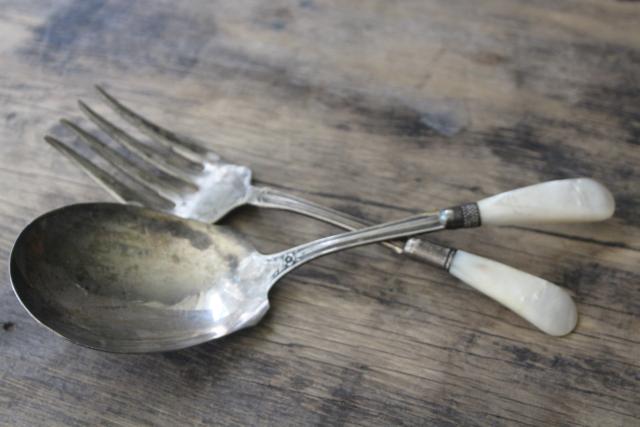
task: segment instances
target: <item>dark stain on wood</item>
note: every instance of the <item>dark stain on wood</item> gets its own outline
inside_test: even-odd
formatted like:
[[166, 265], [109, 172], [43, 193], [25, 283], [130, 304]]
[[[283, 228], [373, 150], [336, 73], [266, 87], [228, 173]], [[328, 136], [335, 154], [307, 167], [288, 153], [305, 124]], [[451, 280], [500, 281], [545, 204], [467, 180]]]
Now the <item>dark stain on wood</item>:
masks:
[[290, 9], [286, 7], [268, 7], [263, 10], [258, 12], [258, 17], [256, 21], [258, 25], [267, 27], [273, 30], [280, 31], [284, 30], [293, 19], [293, 15]]
[[[610, 388], [625, 388], [634, 389], [637, 385], [637, 381], [640, 376], [640, 370], [627, 367], [621, 367], [613, 360], [595, 360], [589, 357], [569, 357], [561, 355], [555, 355], [551, 357], [547, 357], [526, 347], [514, 345], [502, 348], [513, 356], [514, 361], [526, 369], [553, 370], [561, 381], [562, 376], [569, 375], [573, 373], [580, 373], [583, 387], [588, 385], [589, 381]], [[584, 392], [590, 393], [587, 387]]]
[[[53, 15], [46, 24], [35, 29], [33, 46], [23, 50], [28, 57], [57, 70], [73, 65], [78, 69], [86, 55], [107, 54], [120, 60], [112, 66], [126, 70], [144, 63], [146, 67], [163, 67], [182, 74], [187, 73], [199, 62], [198, 55], [207, 43], [216, 33], [216, 25], [210, 20], [190, 20], [150, 10], [142, 13], [133, 4], [122, 2], [105, 3], [101, 0], [75, 1]], [[397, 99], [382, 99], [344, 88], [338, 92], [307, 82], [284, 67], [265, 62], [225, 48], [216, 48], [215, 55], [201, 66], [214, 72], [216, 77], [236, 79], [240, 77], [261, 81], [303, 102], [312, 99], [334, 109], [341, 109], [361, 117], [350, 124], [349, 128], [368, 133], [397, 135], [421, 140], [434, 133], [450, 137], [460, 132], [468, 126], [468, 118], [463, 104], [448, 106], [442, 100], [422, 104], [420, 110]], [[290, 10], [276, 7], [263, 18], [270, 22], [269, 26], [283, 29]], [[136, 26], [126, 26], [136, 16]], [[178, 34], [180, 38], [167, 38], [166, 34]]]
[[365, 133], [393, 135], [415, 138], [425, 141], [424, 137], [440, 134], [447, 136], [455, 135], [467, 126], [465, 114], [455, 110], [445, 111], [439, 103], [431, 106], [427, 104], [420, 110], [397, 99], [375, 97], [345, 88], [339, 91], [331, 90], [314, 84], [294, 75], [286, 68], [258, 61], [237, 53], [221, 51], [220, 55], [234, 60], [232, 69], [220, 63], [213, 64], [214, 68], [225, 68], [224, 74], [230, 74], [234, 78], [239, 71], [244, 77], [267, 82], [272, 94], [283, 98], [285, 102], [303, 103], [311, 101], [322, 104], [328, 108], [355, 115], [347, 127], [342, 123], [334, 124], [344, 130], [355, 130]]
[[[117, 60], [116, 66], [126, 69], [139, 66], [142, 61], [148, 67], [167, 67], [186, 72], [197, 64], [199, 52], [207, 41], [216, 34], [216, 26], [213, 20], [200, 20], [197, 16], [183, 17], [167, 11], [157, 11], [152, 8], [145, 9], [131, 3], [119, 1], [109, 2], [102, 0], [74, 0], [54, 13], [44, 24], [35, 28], [33, 46], [23, 51], [29, 57], [37, 56], [37, 61], [56, 70], [60, 70], [70, 66], [81, 68], [83, 59], [88, 55], [99, 55], [107, 53]], [[135, 26], [130, 24], [135, 16]], [[171, 33], [178, 37], [166, 37]]]
[[354, 390], [358, 388], [362, 382], [364, 373], [362, 369], [346, 368], [342, 369], [339, 375], [340, 380], [338, 385], [329, 392], [334, 401], [327, 400], [323, 412], [327, 415], [321, 419], [321, 424], [326, 425], [344, 425], [352, 414], [357, 406], [354, 400]]
[[[543, 141], [543, 137], [539, 136], [536, 126], [531, 124], [527, 119], [511, 127], [502, 127], [491, 130], [483, 140], [489, 147], [493, 153], [505, 162], [509, 162], [517, 158], [527, 164], [534, 170], [540, 173], [541, 181], [550, 177], [567, 178], [581, 176], [592, 176], [594, 171], [594, 163], [588, 160], [582, 161], [583, 158], [588, 157], [580, 148], [569, 147], [554, 141]], [[537, 120], [530, 120], [537, 125], [541, 125]]]
[[589, 296], [597, 295], [599, 299], [609, 301], [608, 308], [632, 316], [640, 316], [640, 288], [626, 286], [627, 283], [640, 283], [640, 274], [637, 272], [620, 270], [608, 268], [593, 262], [578, 263], [563, 274], [563, 283], [575, 292], [578, 299], [585, 299]]
[[87, 1], [72, 1], [68, 6], [55, 12], [49, 19], [47, 25], [35, 28], [36, 42], [40, 43], [44, 43], [44, 47], [48, 50], [52, 50], [59, 51], [75, 47], [79, 42], [83, 42], [87, 36], [102, 32], [107, 22], [105, 13], [100, 13], [104, 8], [107, 2], [103, 0], [89, 0]]

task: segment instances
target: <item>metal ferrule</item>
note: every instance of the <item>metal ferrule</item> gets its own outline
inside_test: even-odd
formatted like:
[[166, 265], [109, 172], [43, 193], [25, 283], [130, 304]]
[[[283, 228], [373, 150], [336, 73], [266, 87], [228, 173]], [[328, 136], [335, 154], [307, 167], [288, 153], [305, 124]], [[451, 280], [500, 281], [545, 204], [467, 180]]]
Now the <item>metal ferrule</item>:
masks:
[[432, 242], [424, 243], [421, 239], [413, 238], [406, 241], [404, 248], [403, 253], [417, 260], [426, 262], [430, 264], [448, 271], [456, 251], [455, 249], [441, 246]]
[[454, 207], [443, 209], [439, 212], [439, 219], [446, 229], [467, 228], [477, 227], [481, 225], [481, 220], [479, 208], [476, 203], [468, 203]]

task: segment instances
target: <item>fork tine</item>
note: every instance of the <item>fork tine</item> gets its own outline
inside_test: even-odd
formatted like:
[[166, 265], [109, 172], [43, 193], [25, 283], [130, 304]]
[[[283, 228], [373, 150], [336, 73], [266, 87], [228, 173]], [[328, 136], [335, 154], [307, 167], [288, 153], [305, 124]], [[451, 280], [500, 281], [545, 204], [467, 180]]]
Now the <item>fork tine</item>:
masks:
[[178, 178], [160, 171], [158, 177], [144, 169], [137, 166], [124, 156], [109, 147], [103, 142], [77, 125], [63, 118], [60, 122], [72, 130], [86, 143], [108, 163], [140, 184], [159, 194], [163, 194], [167, 188], [177, 193], [185, 190], [185, 187], [193, 191], [197, 191], [197, 187]]
[[170, 210], [175, 206], [174, 203], [152, 192], [140, 192], [128, 186], [95, 165], [90, 161], [57, 139], [47, 135], [44, 137], [45, 141], [66, 157], [78, 164], [80, 168], [112, 195], [116, 200], [126, 203], [139, 203], [143, 205], [162, 210]]
[[182, 152], [186, 155], [191, 157], [195, 156], [200, 158], [205, 157], [205, 158], [218, 157], [213, 153], [198, 144], [156, 124], [136, 113], [132, 110], [125, 106], [108, 93], [100, 86], [96, 85], [96, 90], [100, 93], [107, 104], [124, 120], [136, 128], [149, 137], [156, 140], [171, 149], [177, 149], [182, 148]]
[[165, 155], [142, 143], [121, 129], [110, 122], [87, 105], [82, 101], [78, 101], [79, 108], [87, 115], [90, 120], [109, 136], [152, 164], [158, 168], [172, 175], [176, 175], [180, 177], [187, 171], [191, 173], [198, 173], [203, 171], [204, 167], [201, 163], [195, 162], [172, 150], [172, 155]]

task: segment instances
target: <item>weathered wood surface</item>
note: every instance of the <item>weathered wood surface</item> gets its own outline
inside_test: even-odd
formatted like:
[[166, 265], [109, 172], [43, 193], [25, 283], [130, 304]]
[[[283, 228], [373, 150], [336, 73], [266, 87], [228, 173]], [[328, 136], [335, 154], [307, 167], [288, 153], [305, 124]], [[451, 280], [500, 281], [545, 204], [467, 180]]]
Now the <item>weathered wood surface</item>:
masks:
[[[640, 3], [629, 1], [387, 1], [173, 1], [12, 0], [0, 7], [0, 278], [0, 425], [367, 425], [640, 425], [640, 148]], [[381, 247], [361, 248], [318, 260], [289, 275], [272, 293], [272, 310], [259, 326], [216, 342], [175, 353], [127, 356], [106, 354], [72, 345], [36, 324], [13, 297], [5, 261], [17, 232], [38, 214], [67, 203], [110, 199], [95, 183], [41, 141], [62, 116], [78, 117], [77, 98], [98, 104], [91, 84], [104, 83], [120, 97], [158, 121], [203, 140], [226, 158], [253, 167], [255, 179], [291, 190], [319, 202], [376, 220], [392, 219], [428, 208], [445, 206], [543, 180], [591, 175], [613, 190], [619, 207], [613, 221], [592, 225], [490, 229], [440, 234], [434, 238], [504, 262], [568, 287], [578, 303], [580, 322], [574, 334], [561, 339], [544, 336], [513, 314], [444, 273], [388, 253]], [[239, 210], [226, 220], [249, 235], [259, 248], [270, 251], [331, 233], [334, 229], [290, 214], [248, 208]]]

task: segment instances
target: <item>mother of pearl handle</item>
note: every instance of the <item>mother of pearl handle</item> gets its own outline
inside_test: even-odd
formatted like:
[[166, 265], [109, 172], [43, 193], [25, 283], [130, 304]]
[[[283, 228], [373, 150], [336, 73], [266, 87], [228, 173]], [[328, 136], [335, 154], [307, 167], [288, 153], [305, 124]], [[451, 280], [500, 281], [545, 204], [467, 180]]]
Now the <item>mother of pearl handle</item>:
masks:
[[612, 216], [615, 208], [615, 203], [612, 195], [603, 185], [592, 179], [584, 178], [550, 181], [506, 192], [486, 198], [477, 202], [482, 225], [518, 225], [552, 223], [586, 222], [603, 220]]
[[560, 336], [568, 334], [575, 328], [577, 321], [577, 312], [575, 304], [568, 293], [556, 285], [548, 281], [497, 262], [459, 250], [453, 256], [449, 272], [454, 276], [483, 293], [496, 300], [522, 317], [544, 332], [554, 336]]

